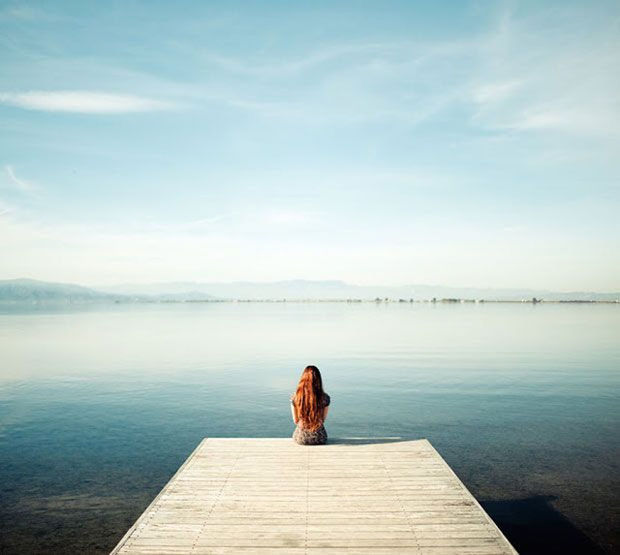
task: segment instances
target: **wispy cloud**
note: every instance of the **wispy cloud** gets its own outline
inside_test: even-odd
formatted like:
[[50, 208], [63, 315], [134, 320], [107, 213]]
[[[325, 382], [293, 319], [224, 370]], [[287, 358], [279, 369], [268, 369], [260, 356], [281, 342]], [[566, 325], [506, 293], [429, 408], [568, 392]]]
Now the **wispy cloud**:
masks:
[[0, 217], [6, 216], [6, 215], [10, 214], [13, 210], [9, 206], [5, 204], [0, 200]]
[[409, 46], [411, 43], [395, 41], [391, 42], [358, 42], [334, 44], [314, 50], [287, 60], [248, 60], [226, 56], [210, 51], [200, 52], [199, 57], [207, 63], [228, 72], [265, 78], [286, 77], [313, 69], [334, 62], [354, 61], [360, 57], [392, 55]]
[[8, 177], [11, 184], [16, 188], [22, 192], [27, 193], [31, 193], [35, 192], [37, 188], [35, 185], [28, 181], [18, 177], [15, 173], [14, 168], [10, 165], [5, 165], [4, 168], [5, 172]]
[[136, 231], [162, 233], [192, 233], [199, 234], [212, 231], [218, 228], [221, 223], [231, 219], [235, 213], [223, 213], [198, 219], [188, 221], [163, 223], [159, 222], [134, 222], [133, 229]]
[[476, 103], [483, 104], [492, 103], [505, 100], [510, 96], [521, 86], [521, 82], [516, 80], [510, 80], [512, 81], [489, 83], [475, 87], [472, 93]]
[[141, 96], [122, 94], [115, 94], [98, 91], [70, 90], [60, 90], [58, 91], [31, 91], [15, 93], [0, 93], [0, 103], [25, 109], [56, 112], [67, 112], [91, 114], [114, 114], [155, 111], [169, 109], [173, 107], [170, 103]]
[[[461, 70], [447, 76], [436, 70], [437, 66], [454, 65], [460, 67], [471, 66], [469, 50], [478, 48], [476, 41], [443, 44], [409, 41], [382, 42], [342, 44], [316, 50], [285, 62], [261, 61], [251, 64], [245, 59], [224, 58], [210, 54], [202, 57], [222, 71], [217, 89], [212, 87], [203, 97], [265, 118], [313, 124], [354, 123], [394, 121], [414, 125], [426, 120], [462, 98]], [[235, 73], [248, 77], [251, 86], [239, 87]]]
[[31, 6], [21, 5], [14, 5], [10, 6], [7, 6], [0, 10], [0, 21], [5, 20], [16, 20], [31, 21], [43, 18], [47, 15], [44, 12]]
[[[606, 138], [617, 134], [620, 114], [616, 91], [620, 85], [617, 54], [620, 44], [617, 33], [617, 22], [595, 20], [594, 11], [583, 10], [575, 11], [569, 7], [565, 11], [552, 8], [543, 8], [527, 16], [517, 17], [510, 9], [504, 13], [495, 33], [491, 34], [481, 54], [476, 72], [472, 76], [471, 98], [475, 106], [472, 120], [476, 125], [498, 131], [521, 132], [560, 132]], [[589, 19], [590, 25], [597, 24], [597, 33], [580, 34], [581, 25], [575, 22]], [[544, 28], [547, 32], [535, 32]]]
[[188, 228], [199, 228], [205, 226], [209, 226], [218, 223], [231, 217], [231, 214], [221, 214], [196, 220], [190, 221], [183, 225]]
[[284, 207], [280, 209], [255, 207], [251, 210], [242, 207], [232, 212], [224, 213], [185, 222], [181, 221], [165, 223], [154, 223], [134, 222], [133, 231], [153, 233], [169, 233], [199, 235], [207, 235], [215, 233], [233, 236], [272, 232], [279, 233], [286, 229], [290, 231], [307, 227], [320, 222], [323, 215], [316, 211], [307, 211]]

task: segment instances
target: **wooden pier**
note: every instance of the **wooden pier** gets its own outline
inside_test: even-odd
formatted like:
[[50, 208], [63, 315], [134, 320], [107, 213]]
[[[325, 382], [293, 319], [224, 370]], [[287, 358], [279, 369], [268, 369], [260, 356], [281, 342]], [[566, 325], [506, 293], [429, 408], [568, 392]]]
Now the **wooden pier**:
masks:
[[353, 554], [513, 554], [517, 552], [442, 458], [427, 440], [402, 441], [397, 438], [332, 440], [327, 446], [298, 446], [290, 439], [209, 439], [201, 443], [113, 550], [112, 554], [230, 554]]

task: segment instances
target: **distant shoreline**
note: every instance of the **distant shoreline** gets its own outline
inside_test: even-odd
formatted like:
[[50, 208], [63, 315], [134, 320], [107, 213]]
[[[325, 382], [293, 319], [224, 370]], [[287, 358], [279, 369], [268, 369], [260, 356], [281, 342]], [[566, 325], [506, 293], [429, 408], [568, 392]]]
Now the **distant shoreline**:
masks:
[[216, 299], [194, 300], [156, 300], [114, 301], [119, 304], [128, 302], [143, 303], [169, 304], [188, 303], [285, 303], [289, 302], [298, 303], [363, 303], [386, 304], [472, 304], [497, 303], [524, 304], [537, 304], [541, 303], [550, 304], [620, 304], [620, 299], [616, 300], [553, 300], [535, 299], [513, 300], [467, 299], [454, 299], [450, 298], [433, 300], [398, 299], [290, 299]]
[[128, 298], [126, 299], [68, 299], [0, 300], [0, 304], [9, 305], [88, 305], [103, 304], [107, 305], [177, 304], [266, 303], [305, 303], [378, 304], [507, 304], [620, 304], [620, 299], [612, 300], [556, 300], [534, 299], [513, 300], [491, 299], [460, 299], [456, 298], [428, 299], [318, 299], [285, 298], [279, 299], [177, 299], [173, 300], [161, 299]]
[[78, 303], [170, 303], [193, 302], [288, 302], [319, 303], [331, 302], [350, 303], [497, 303], [605, 303], [620, 303], [620, 291], [601, 292], [587, 291], [564, 291], [464, 288], [422, 285], [388, 286], [359, 286], [336, 281], [308, 281], [300, 280], [261, 283], [255, 282], [210, 283], [176, 282], [152, 284], [132, 284], [94, 288], [68, 283], [46, 282], [25, 278], [10, 280], [0, 280], [0, 302], [40, 303], [55, 302]]

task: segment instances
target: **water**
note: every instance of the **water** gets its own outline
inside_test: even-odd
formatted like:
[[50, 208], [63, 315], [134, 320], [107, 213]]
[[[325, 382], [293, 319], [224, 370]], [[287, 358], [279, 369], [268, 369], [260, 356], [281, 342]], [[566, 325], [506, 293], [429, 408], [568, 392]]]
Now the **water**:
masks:
[[0, 531], [0, 550], [4, 553], [46, 553], [109, 552], [203, 436], [270, 437], [292, 434], [288, 399], [305, 364], [319, 365], [332, 401], [327, 427], [329, 435], [428, 437], [521, 553], [613, 552], [618, 546], [620, 423], [620, 307], [616, 305], [490, 304], [473, 305], [305, 303], [191, 303], [155, 305], [123, 305], [18, 309], [11, 307], [0, 308]]

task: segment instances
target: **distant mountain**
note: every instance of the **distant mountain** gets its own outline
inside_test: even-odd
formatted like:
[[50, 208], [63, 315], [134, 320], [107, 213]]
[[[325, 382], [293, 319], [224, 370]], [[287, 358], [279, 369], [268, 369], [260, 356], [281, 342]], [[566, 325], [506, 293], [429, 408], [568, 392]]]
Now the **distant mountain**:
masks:
[[13, 280], [0, 280], [0, 301], [25, 302], [57, 301], [74, 302], [97, 301], [105, 301], [116, 300], [122, 296], [94, 290], [90, 288], [72, 284], [46, 282], [30, 279], [15, 279]]
[[163, 296], [168, 297], [190, 296], [193, 298], [201, 297], [206, 298], [214, 298], [209, 291], [210, 284], [202, 284], [194, 282], [164, 282], [162, 283], [134, 284], [121, 284], [110, 286], [94, 286], [96, 290], [108, 293], [126, 295], [145, 295], [153, 297]]
[[184, 296], [190, 292], [194, 295], [201, 294], [221, 299], [260, 300], [285, 299], [345, 299], [359, 293], [358, 287], [347, 284], [341, 281], [319, 281], [291, 280], [274, 282], [238, 282], [220, 283], [176, 282], [145, 284], [126, 284], [111, 286], [98, 287], [99, 290], [111, 293], [129, 295], [147, 295], [156, 296], [167, 295]]
[[160, 294], [152, 294], [137, 292], [123, 293], [99, 290], [74, 284], [47, 282], [31, 279], [0, 280], [0, 302], [96, 302], [114, 302], [183, 301], [212, 300], [213, 297], [202, 292], [184, 289], [183, 292], [164, 292]]

